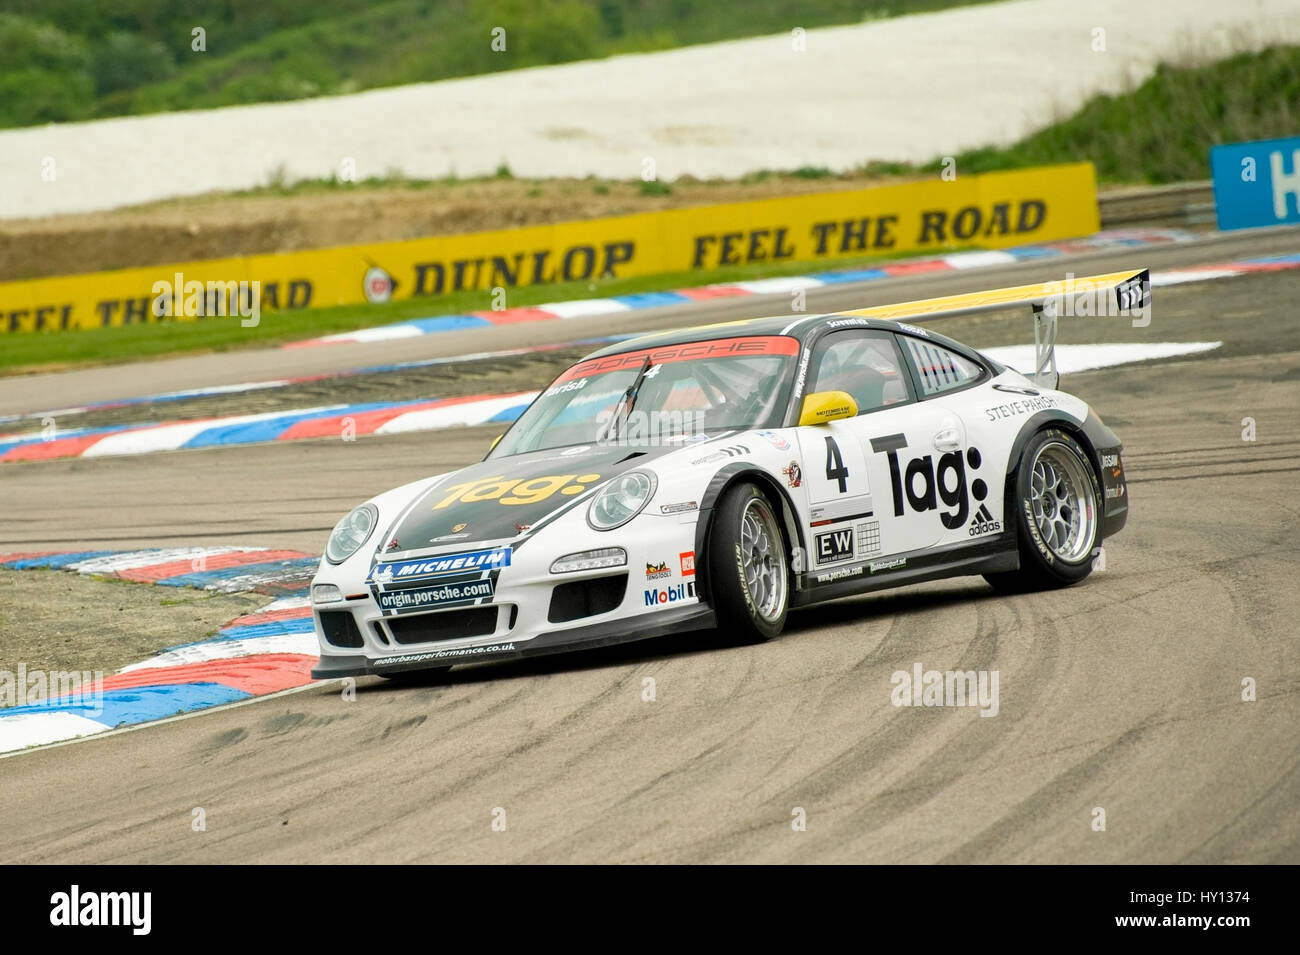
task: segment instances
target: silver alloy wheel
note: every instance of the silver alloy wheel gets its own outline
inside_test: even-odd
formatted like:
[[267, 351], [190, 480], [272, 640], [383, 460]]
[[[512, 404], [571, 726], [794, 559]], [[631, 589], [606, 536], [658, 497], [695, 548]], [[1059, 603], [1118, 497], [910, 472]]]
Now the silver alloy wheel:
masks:
[[1090, 465], [1071, 447], [1059, 441], [1052, 441], [1042, 446], [1036, 454], [1031, 471], [1030, 496], [1034, 522], [1045, 545], [1057, 558], [1067, 562], [1076, 563], [1091, 553], [1097, 536], [1098, 518], [1089, 472]]
[[764, 499], [755, 496], [746, 505], [741, 517], [740, 527], [742, 566], [749, 595], [759, 615], [768, 622], [779, 620], [785, 605], [787, 580], [785, 560], [781, 535], [770, 507]]

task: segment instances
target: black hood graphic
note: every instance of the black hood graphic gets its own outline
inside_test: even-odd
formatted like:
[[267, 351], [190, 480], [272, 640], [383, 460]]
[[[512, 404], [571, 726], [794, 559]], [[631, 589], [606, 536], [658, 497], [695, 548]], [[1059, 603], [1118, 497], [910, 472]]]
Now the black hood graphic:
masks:
[[593, 446], [568, 449], [552, 449], [484, 461], [455, 472], [424, 492], [379, 542], [379, 559], [389, 559], [397, 555], [446, 550], [455, 547], [471, 547], [483, 542], [518, 538], [572, 506], [585, 506], [590, 492], [615, 476], [659, 458], [681, 446], [646, 448], [611, 446]]

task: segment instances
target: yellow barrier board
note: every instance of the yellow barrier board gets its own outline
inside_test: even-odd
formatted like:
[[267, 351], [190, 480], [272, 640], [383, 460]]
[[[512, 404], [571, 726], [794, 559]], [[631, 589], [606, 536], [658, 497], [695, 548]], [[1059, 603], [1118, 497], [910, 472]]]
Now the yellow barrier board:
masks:
[[1017, 171], [931, 180], [868, 189], [691, 208], [498, 231], [146, 267], [0, 284], [0, 332], [86, 328], [231, 315], [242, 300], [256, 294], [261, 310], [295, 309], [436, 296], [454, 291], [505, 288], [606, 277], [625, 278], [699, 270], [702, 283], [716, 268], [762, 262], [834, 263], [848, 257], [946, 252], [958, 248], [997, 248], [1090, 235], [1100, 228], [1092, 164], [1080, 163]]

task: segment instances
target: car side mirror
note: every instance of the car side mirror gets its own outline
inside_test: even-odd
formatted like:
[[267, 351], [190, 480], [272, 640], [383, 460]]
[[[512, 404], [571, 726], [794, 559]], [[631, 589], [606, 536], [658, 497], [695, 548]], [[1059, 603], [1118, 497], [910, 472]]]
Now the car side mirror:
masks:
[[833, 390], [807, 394], [804, 398], [798, 424], [802, 426], [823, 424], [835, 420], [855, 417], [858, 413], [858, 406], [853, 397], [846, 392]]

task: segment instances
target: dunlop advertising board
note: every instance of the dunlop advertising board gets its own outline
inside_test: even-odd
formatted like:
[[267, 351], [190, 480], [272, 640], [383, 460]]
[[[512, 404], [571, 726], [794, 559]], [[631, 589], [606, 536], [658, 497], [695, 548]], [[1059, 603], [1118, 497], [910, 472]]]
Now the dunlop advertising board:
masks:
[[996, 248], [1089, 235], [1099, 229], [1094, 169], [1084, 163], [930, 180], [876, 188], [681, 209], [497, 231], [174, 264], [0, 283], [0, 333], [103, 327], [164, 320], [232, 320], [241, 296], [258, 295], [261, 312], [429, 297], [455, 291], [482, 290], [486, 310], [489, 290], [569, 281], [698, 271], [702, 283], [719, 267], [766, 262], [806, 262], [830, 266], [847, 257], [933, 253], [962, 248]]

